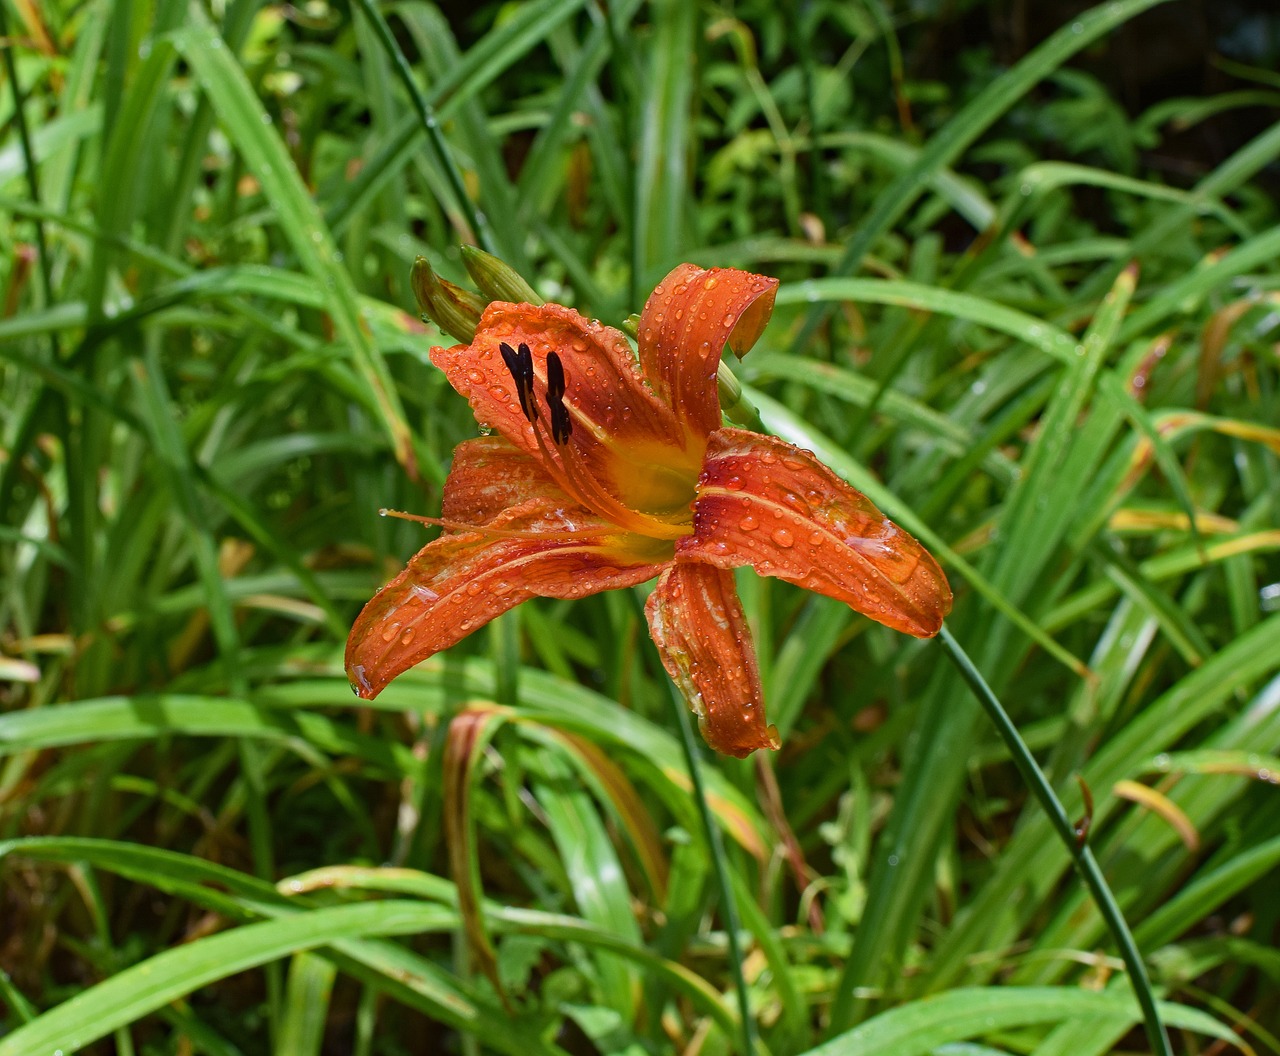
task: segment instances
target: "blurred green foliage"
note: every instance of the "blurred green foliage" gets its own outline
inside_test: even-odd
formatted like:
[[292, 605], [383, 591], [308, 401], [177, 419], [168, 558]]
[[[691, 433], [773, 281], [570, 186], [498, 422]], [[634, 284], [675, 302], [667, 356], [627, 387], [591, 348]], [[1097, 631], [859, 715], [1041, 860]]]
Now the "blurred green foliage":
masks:
[[[359, 5], [3, 0], [6, 71], [0, 95], [0, 1053], [730, 1053], [740, 1035], [712, 863], [675, 733], [668, 687], [639, 614], [644, 591], [535, 604], [403, 677], [370, 707], [351, 696], [340, 663], [353, 613], [424, 542], [422, 527], [377, 516], [384, 506], [434, 515], [451, 450], [476, 424], [426, 356], [443, 337], [414, 318], [408, 272], [416, 255], [463, 284], [459, 243], [481, 243], [521, 270], [541, 295], [618, 325], [679, 261], [741, 266], [783, 279], [775, 320], [739, 372], [768, 429], [814, 450], [939, 555], [958, 593], [951, 627], [1012, 714], [1071, 811], [1084, 812], [1077, 774], [1093, 792], [1091, 843], [1143, 950], [1180, 1052], [1214, 1051], [1212, 1037], [1280, 1052], [1280, 907], [1273, 888], [1280, 851], [1280, 229], [1279, 18], [1267, 3], [1126, 0], [1085, 12], [1076, 4], [534, 0], [473, 8], [406, 0], [381, 7], [438, 127], [427, 128]], [[941, 650], [874, 626], [836, 603], [744, 574], [740, 580], [782, 752], [704, 766], [742, 919], [749, 1006], [769, 1053], [1101, 1053], [1145, 1044], [1114, 948], [1053, 833]], [[1105, 300], [1132, 263], [1137, 290], [1109, 319]], [[505, 994], [483, 972], [486, 947]]]

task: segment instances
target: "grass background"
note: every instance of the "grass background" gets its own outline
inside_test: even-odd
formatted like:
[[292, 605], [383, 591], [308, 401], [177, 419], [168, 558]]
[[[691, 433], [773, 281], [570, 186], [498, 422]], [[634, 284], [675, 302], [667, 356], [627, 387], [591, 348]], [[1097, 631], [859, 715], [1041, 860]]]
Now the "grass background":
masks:
[[[372, 706], [355, 700], [340, 667], [352, 615], [425, 539], [421, 527], [377, 517], [380, 506], [435, 513], [451, 449], [476, 426], [425, 354], [441, 337], [414, 317], [407, 273], [415, 254], [462, 283], [458, 243], [484, 244], [521, 271], [542, 294], [617, 325], [679, 261], [748, 267], [783, 279], [774, 322], [739, 372], [768, 429], [814, 450], [939, 555], [958, 594], [950, 628], [1009, 710], [1074, 817], [1092, 790], [1091, 844], [1144, 953], [1178, 1052], [1280, 1051], [1280, 556], [1279, 22], [1267, 6], [1126, 0], [1096, 8], [932, 2], [647, 3], [543, 0], [456, 10], [413, 0], [381, 6], [426, 107], [418, 110], [362, 5], [2, 0], [5, 70], [0, 105], [0, 1053], [725, 1053], [742, 1050], [724, 916], [664, 677], [639, 613], [643, 591], [528, 605], [400, 679]], [[703, 766], [742, 926], [742, 972], [761, 1048], [773, 1053], [1071, 1054], [1147, 1050], [1116, 950], [1046, 819], [939, 645], [892, 634], [826, 599], [744, 574], [741, 584], [782, 752]]]

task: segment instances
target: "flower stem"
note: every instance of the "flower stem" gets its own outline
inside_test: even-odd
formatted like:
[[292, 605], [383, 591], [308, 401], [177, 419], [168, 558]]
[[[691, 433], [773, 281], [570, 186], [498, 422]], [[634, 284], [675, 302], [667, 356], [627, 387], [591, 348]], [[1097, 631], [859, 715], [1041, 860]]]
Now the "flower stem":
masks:
[[754, 1056], [757, 1048], [756, 1026], [751, 1014], [748, 991], [742, 967], [743, 961], [739, 940], [740, 922], [730, 881], [722, 835], [712, 816], [702, 778], [699, 752], [689, 715], [687, 702], [672, 683], [671, 686], [673, 704], [678, 718], [682, 745], [693, 788], [694, 798], [697, 804], [714, 865], [723, 920], [728, 942], [728, 956], [736, 987], [741, 1027], [742, 1056]]
[[433, 109], [413, 76], [412, 71], [389, 26], [373, 0], [355, 0], [356, 5], [369, 20], [381, 44], [407, 91], [427, 135], [429, 144], [437, 156], [457, 204], [479, 245], [492, 254], [496, 248], [487, 219], [476, 207], [467, 192], [460, 172], [441, 130]]
[[[24, 108], [26, 99], [20, 88], [14, 55], [15, 47], [11, 45], [3, 48], [5, 67], [14, 97], [14, 118], [17, 127], [31, 202], [35, 206], [40, 206], [40, 195], [37, 163]], [[51, 267], [43, 220], [37, 211], [31, 215], [35, 230], [44, 303], [48, 307], [52, 294]], [[11, 42], [7, 15], [4, 5], [0, 2], [0, 37], [7, 42]], [[57, 352], [55, 336], [51, 333], [55, 356]]]
[[1045, 811], [1083, 879], [1118, 947], [1127, 969], [1130, 982], [1142, 1012], [1149, 1043], [1158, 1056], [1173, 1056], [1169, 1040], [1162, 1023], [1143, 960], [1122, 913], [1088, 844], [1078, 837], [1074, 826], [1048, 780], [1001, 703], [967, 654], [944, 624], [938, 636], [949, 657], [993, 722], [1020, 772]]

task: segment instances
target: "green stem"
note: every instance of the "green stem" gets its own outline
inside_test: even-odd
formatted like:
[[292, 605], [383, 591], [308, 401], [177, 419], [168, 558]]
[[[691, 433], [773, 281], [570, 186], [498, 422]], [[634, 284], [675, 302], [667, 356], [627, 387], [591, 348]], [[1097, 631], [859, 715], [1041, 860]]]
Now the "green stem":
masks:
[[468, 194], [447, 142], [444, 137], [433, 109], [416, 81], [406, 58], [397, 43], [385, 19], [372, 0], [356, 0], [356, 4], [369, 20], [411, 99], [431, 145], [444, 171], [455, 199], [479, 245], [488, 252], [495, 253], [496, 247], [488, 222], [483, 213], [478, 210]]
[[[24, 160], [29, 193], [33, 204], [40, 206], [40, 195], [36, 160], [24, 109], [25, 99], [20, 89], [14, 56], [15, 46], [11, 43], [3, 49], [6, 69], [14, 97], [14, 113]], [[43, 285], [44, 304], [50, 305], [52, 293], [51, 269], [43, 222], [39, 216], [33, 216], [36, 236], [40, 271]], [[0, 38], [10, 42], [8, 19], [4, 4], [0, 1]], [[54, 341], [56, 354], [56, 338], [50, 338]]]
[[687, 702], [672, 683], [671, 686], [673, 704], [678, 717], [682, 745], [696, 801], [714, 865], [724, 925], [728, 941], [728, 955], [736, 988], [742, 1032], [742, 1056], [754, 1056], [757, 1049], [756, 1026], [751, 1014], [747, 985], [742, 969], [743, 959], [739, 940], [740, 922], [729, 878], [722, 835], [712, 816], [702, 779], [698, 748], [689, 715]]
[[1080, 873], [1118, 947], [1127, 969], [1130, 981], [1143, 1014], [1147, 1036], [1153, 1051], [1161, 1056], [1173, 1056], [1169, 1040], [1162, 1023], [1143, 960], [1122, 913], [1091, 850], [1085, 841], [1077, 837], [1075, 828], [1048, 780], [997, 697], [966, 653], [944, 624], [938, 636], [949, 656], [995, 725], [1021, 774], [1042, 806]]

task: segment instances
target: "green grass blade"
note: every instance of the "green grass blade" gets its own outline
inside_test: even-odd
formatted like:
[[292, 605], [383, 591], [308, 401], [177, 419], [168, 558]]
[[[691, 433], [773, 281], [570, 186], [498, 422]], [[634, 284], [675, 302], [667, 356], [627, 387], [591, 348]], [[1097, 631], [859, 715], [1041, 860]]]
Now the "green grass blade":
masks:
[[[1122, 0], [1096, 7], [1060, 29], [970, 101], [963, 110], [934, 135], [913, 166], [901, 173], [878, 197], [869, 215], [863, 220], [835, 270], [839, 276], [854, 273], [875, 244], [908, 209], [940, 171], [956, 160], [974, 141], [1030, 89], [1077, 52], [1136, 15], [1167, 0]], [[798, 349], [808, 344], [826, 312], [821, 308], [811, 309], [792, 347]]]
[[412, 477], [417, 471], [412, 439], [394, 382], [380, 352], [371, 340], [351, 281], [320, 213], [279, 136], [240, 67], [209, 25], [196, 25], [179, 31], [173, 39], [204, 87], [223, 126], [262, 185], [303, 268], [329, 293], [329, 308], [337, 330], [381, 413], [382, 422], [398, 461]]

